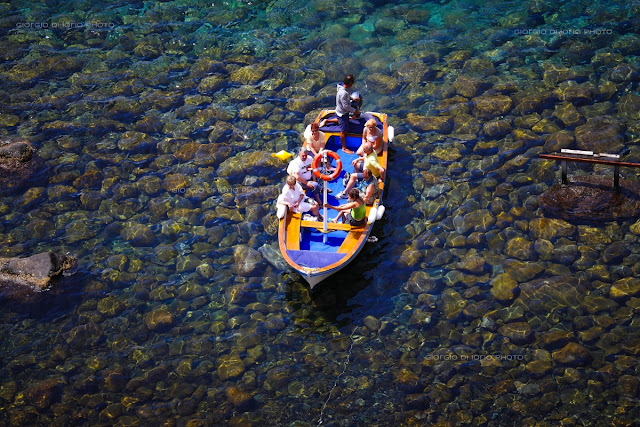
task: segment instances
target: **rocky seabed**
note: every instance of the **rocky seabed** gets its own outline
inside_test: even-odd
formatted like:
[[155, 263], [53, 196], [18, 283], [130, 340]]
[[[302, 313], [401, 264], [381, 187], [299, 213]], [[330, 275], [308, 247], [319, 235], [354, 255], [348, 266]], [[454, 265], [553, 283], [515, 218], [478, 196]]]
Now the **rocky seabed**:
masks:
[[[638, 417], [640, 289], [640, 220], [632, 216], [567, 217], [542, 208], [540, 199], [559, 179], [559, 165], [538, 156], [565, 148], [624, 154], [624, 160], [639, 160], [640, 6], [636, 3], [559, 3], [531, 0], [517, 5], [407, 2], [376, 7], [366, 2], [349, 3], [350, 14], [328, 2], [227, 3], [209, 8], [189, 1], [118, 3], [106, 7], [78, 1], [62, 12], [44, 1], [0, 3], [0, 183], [7, 192], [0, 201], [0, 258], [23, 257], [48, 250], [74, 254], [80, 279], [29, 301], [1, 300], [0, 424], [7, 425], [354, 425], [371, 423], [383, 425], [633, 424]], [[368, 110], [387, 112], [398, 136], [392, 144], [386, 216], [374, 231], [380, 242], [366, 248], [345, 274], [311, 292], [278, 255], [275, 201], [285, 176], [285, 164], [270, 153], [299, 146], [303, 129], [321, 109], [333, 107], [336, 83], [347, 72], [353, 73]], [[591, 176], [611, 177], [609, 167], [570, 165], [574, 184]], [[625, 188], [637, 188], [636, 170], [622, 169]], [[40, 163], [18, 166], [15, 153], [27, 153]], [[636, 191], [622, 193], [630, 206], [637, 206]], [[20, 176], [4, 171], [20, 166]]]

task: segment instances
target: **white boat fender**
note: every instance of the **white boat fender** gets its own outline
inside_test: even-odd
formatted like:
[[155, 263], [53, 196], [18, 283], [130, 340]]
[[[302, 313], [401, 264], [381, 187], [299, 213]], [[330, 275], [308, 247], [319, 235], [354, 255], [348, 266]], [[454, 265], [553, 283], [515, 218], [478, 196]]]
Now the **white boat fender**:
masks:
[[285, 216], [287, 208], [285, 205], [279, 204], [277, 206], [277, 212], [276, 214], [278, 219], [282, 219]]
[[380, 220], [384, 214], [385, 213], [385, 209], [384, 205], [379, 205], [377, 209], [376, 220]]
[[369, 214], [368, 219], [368, 223], [371, 224], [372, 224], [376, 221], [377, 217], [377, 209], [376, 207], [372, 207]]
[[388, 141], [391, 142], [393, 141], [395, 135], [395, 131], [393, 127], [392, 126], [388, 126], [387, 131], [388, 137]]

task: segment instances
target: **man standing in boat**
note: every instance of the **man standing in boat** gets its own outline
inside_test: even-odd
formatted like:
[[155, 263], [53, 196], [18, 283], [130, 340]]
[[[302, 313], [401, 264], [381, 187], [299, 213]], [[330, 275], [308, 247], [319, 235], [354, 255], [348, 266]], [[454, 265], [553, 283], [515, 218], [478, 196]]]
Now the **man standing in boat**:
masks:
[[338, 122], [340, 130], [340, 138], [342, 146], [342, 151], [347, 154], [351, 154], [354, 152], [346, 147], [346, 136], [349, 126], [350, 112], [356, 118], [359, 114], [359, 110], [351, 105], [351, 97], [349, 89], [353, 86], [355, 80], [353, 75], [349, 74], [344, 77], [343, 84], [338, 84], [337, 88], [336, 103], [336, 107], [335, 111], [338, 118]]

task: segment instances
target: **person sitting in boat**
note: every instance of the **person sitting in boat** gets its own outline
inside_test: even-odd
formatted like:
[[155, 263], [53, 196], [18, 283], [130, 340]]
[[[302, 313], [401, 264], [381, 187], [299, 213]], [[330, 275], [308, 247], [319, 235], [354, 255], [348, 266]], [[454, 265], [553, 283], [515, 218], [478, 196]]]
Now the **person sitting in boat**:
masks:
[[362, 143], [360, 147], [356, 152], [359, 156], [363, 156], [364, 152], [363, 148], [366, 141], [371, 142], [378, 156], [383, 154], [383, 133], [377, 126], [376, 119], [370, 118], [365, 124], [362, 137]]
[[352, 164], [355, 171], [362, 170], [361, 164], [364, 160], [364, 146], [367, 141], [373, 144], [373, 147], [377, 155], [382, 155], [383, 151], [383, 146], [382, 131], [377, 127], [375, 119], [372, 118], [367, 121], [363, 131], [362, 142], [356, 153], [359, 157], [352, 161]]
[[359, 189], [353, 188], [348, 192], [348, 203], [338, 206], [333, 206], [327, 203], [324, 206], [330, 209], [339, 210], [339, 215], [330, 222], [337, 222], [341, 220], [343, 223], [347, 223], [353, 226], [359, 226], [364, 224], [366, 220], [366, 205], [360, 195]]
[[350, 175], [345, 186], [345, 190], [336, 195], [337, 199], [345, 198], [349, 191], [351, 189], [355, 186], [357, 179], [361, 179], [363, 176], [359, 169], [368, 169], [373, 175], [379, 183], [384, 181], [385, 169], [379, 164], [377, 155], [373, 148], [372, 144], [367, 140], [363, 145], [364, 156], [361, 162], [354, 164], [355, 173]]
[[289, 207], [290, 210], [297, 213], [303, 213], [311, 211], [313, 215], [319, 219], [319, 221], [323, 221], [323, 217], [319, 212], [319, 205], [306, 198], [305, 192], [302, 187], [293, 176], [287, 176], [285, 185], [282, 190], [281, 194], [278, 198], [278, 203]]
[[380, 190], [377, 179], [373, 175], [369, 169], [364, 169], [362, 173], [362, 178], [358, 180], [357, 187], [360, 192], [361, 198], [364, 200], [365, 204], [370, 206], [374, 204], [376, 200], [379, 196]]
[[301, 147], [298, 152], [298, 156], [290, 162], [287, 168], [287, 173], [291, 176], [293, 176], [305, 191], [310, 191], [317, 203], [320, 203], [319, 193], [320, 187], [317, 182], [313, 181], [312, 178], [313, 177], [311, 163], [312, 165], [312, 158], [308, 155], [307, 148]]
[[347, 194], [353, 188], [357, 188], [360, 192], [360, 197], [364, 200], [366, 205], [373, 205], [379, 196], [380, 190], [377, 179], [373, 175], [369, 169], [365, 169], [360, 173], [348, 174], [349, 176], [344, 192], [339, 193], [337, 198], [343, 198], [338, 196], [342, 196], [343, 193]]
[[304, 133], [305, 141], [307, 150], [311, 152], [313, 158], [318, 154], [325, 149], [326, 141], [326, 137], [324, 133], [319, 130], [319, 125], [316, 123], [311, 123], [306, 129]]

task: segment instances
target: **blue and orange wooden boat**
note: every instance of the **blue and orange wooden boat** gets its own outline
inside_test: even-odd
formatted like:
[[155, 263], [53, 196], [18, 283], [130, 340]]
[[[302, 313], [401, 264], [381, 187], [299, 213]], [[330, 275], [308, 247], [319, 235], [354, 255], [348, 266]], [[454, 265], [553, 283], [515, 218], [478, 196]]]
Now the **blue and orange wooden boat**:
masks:
[[[308, 282], [311, 288], [341, 270], [353, 260], [363, 248], [369, 237], [373, 224], [382, 217], [385, 209], [381, 202], [385, 184], [381, 182], [379, 197], [372, 206], [367, 206], [367, 220], [365, 225], [355, 227], [348, 224], [336, 223], [329, 223], [325, 234], [323, 222], [302, 220], [303, 215], [288, 210], [286, 206], [278, 205], [279, 231], [278, 237], [280, 250], [286, 262]], [[388, 146], [394, 135], [393, 127], [388, 125], [388, 118], [386, 114], [371, 112], [361, 114], [359, 119], [350, 121], [354, 132], [347, 134], [346, 146], [355, 152], [362, 142], [362, 131], [367, 120], [373, 117], [383, 133], [384, 151], [378, 158], [380, 165], [388, 172]], [[326, 149], [333, 151], [338, 154], [345, 168], [335, 180], [327, 183], [328, 188], [333, 191], [328, 196], [328, 203], [335, 206], [345, 203], [345, 200], [337, 200], [334, 196], [344, 189], [343, 177], [346, 172], [353, 172], [351, 163], [357, 154], [347, 154], [341, 150], [340, 135], [337, 126], [332, 124], [321, 128], [327, 139]], [[315, 120], [318, 124], [324, 119], [335, 117], [335, 110], [322, 110]], [[336, 211], [328, 211], [335, 215]]]

